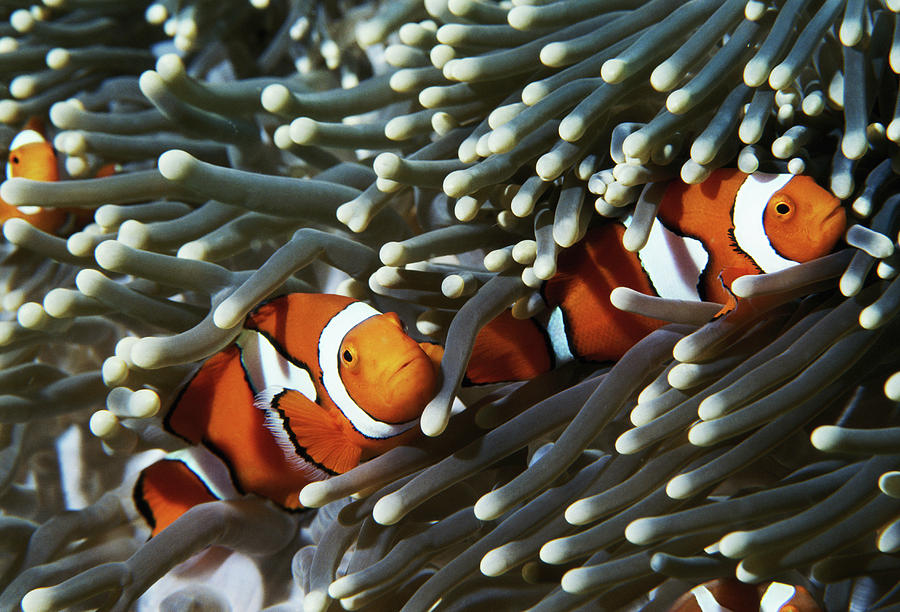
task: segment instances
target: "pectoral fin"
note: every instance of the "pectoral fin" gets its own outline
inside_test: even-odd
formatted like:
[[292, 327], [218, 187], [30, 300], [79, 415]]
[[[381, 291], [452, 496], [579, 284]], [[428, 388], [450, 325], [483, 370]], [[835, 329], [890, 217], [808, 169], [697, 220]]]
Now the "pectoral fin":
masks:
[[284, 442], [287, 441], [299, 458], [335, 474], [344, 473], [359, 464], [362, 452], [360, 448], [346, 438], [340, 424], [334, 416], [299, 392], [291, 389], [283, 389], [278, 392], [265, 394], [257, 400], [257, 405], [267, 411], [266, 424], [286, 450]]

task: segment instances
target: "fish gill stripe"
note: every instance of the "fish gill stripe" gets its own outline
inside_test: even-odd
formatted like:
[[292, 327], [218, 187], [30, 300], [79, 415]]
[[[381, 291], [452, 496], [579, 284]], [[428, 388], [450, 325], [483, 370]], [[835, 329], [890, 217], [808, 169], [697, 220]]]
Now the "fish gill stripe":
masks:
[[776, 251], [770, 241], [764, 226], [764, 214], [768, 203], [772, 196], [784, 187], [794, 176], [790, 174], [777, 174], [755, 173], [748, 176], [736, 193], [732, 214], [735, 241], [740, 249], [749, 256], [764, 273], [773, 273], [793, 266], [798, 263], [785, 258]]
[[[241, 368], [246, 382], [254, 396], [254, 406], [264, 412], [265, 426], [281, 450], [284, 457], [291, 466], [308, 475], [311, 480], [320, 480], [335, 473], [315, 461], [298, 442], [289, 426], [290, 420], [283, 411], [277, 408], [277, 399], [288, 389], [297, 391], [317, 404], [317, 393], [308, 366], [290, 355], [278, 341], [263, 331], [247, 329], [243, 331], [238, 341]], [[248, 365], [254, 365], [252, 373]]]
[[23, 146], [30, 144], [47, 142], [46, 140], [37, 130], [27, 129], [19, 132], [13, 139], [9, 146], [9, 151], [11, 152]]
[[375, 419], [361, 408], [350, 396], [341, 378], [339, 368], [339, 353], [342, 342], [347, 333], [362, 322], [381, 313], [364, 302], [353, 302], [332, 317], [322, 330], [318, 343], [319, 365], [322, 373], [321, 377], [325, 390], [337, 407], [360, 434], [371, 439], [384, 439], [396, 436], [414, 427], [418, 419], [399, 424], [391, 424]]
[[657, 294], [662, 298], [696, 301], [701, 299], [699, 287], [703, 273], [709, 263], [709, 255], [701, 240], [680, 234], [665, 226], [659, 219], [654, 219], [646, 245], [637, 253], [642, 266]]
[[296, 390], [312, 401], [317, 402], [317, 393], [314, 381], [308, 366], [293, 358], [274, 338], [263, 332], [255, 330], [244, 330], [238, 340], [237, 344], [240, 350], [240, 359], [254, 395], [273, 387]]

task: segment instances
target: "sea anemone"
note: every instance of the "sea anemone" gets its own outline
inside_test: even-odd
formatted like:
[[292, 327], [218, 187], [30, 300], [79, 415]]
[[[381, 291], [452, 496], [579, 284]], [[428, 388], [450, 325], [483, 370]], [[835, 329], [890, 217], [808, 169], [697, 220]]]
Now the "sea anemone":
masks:
[[[294, 609], [439, 610], [502, 609], [664, 609], [695, 584], [721, 577], [804, 585], [826, 610], [896, 609], [900, 574], [900, 433], [893, 418], [900, 396], [900, 362], [894, 359], [900, 297], [895, 247], [900, 199], [892, 193], [900, 134], [900, 3], [895, 0], [503, 0], [404, 0], [396, 2], [45, 0], [8, 0], [0, 29], [1, 135], [6, 143], [29, 117], [43, 117], [66, 174], [58, 183], [10, 178], [0, 188], [5, 204], [65, 209], [80, 227], [55, 235], [16, 218], [4, 223], [0, 342], [0, 609]], [[162, 429], [162, 415], [197, 364], [230, 343], [255, 304], [286, 291], [342, 293], [400, 313], [417, 335], [446, 344], [441, 386], [421, 417], [422, 437], [299, 493], [307, 511], [290, 514], [254, 497], [197, 505], [152, 540], [134, 508], [131, 491], [140, 468], [185, 444]], [[615, 307], [671, 322], [636, 344], [616, 364], [572, 363], [525, 382], [463, 388], [465, 369], [478, 330], [506, 307], [525, 319], [545, 307], [537, 289], [556, 272], [558, 254], [578, 242], [596, 218], [633, 216], [624, 245], [634, 251], [645, 241], [667, 180], [699, 183], [718, 167], [811, 175], [848, 205], [853, 219], [838, 252], [778, 273], [741, 277], [732, 287], [754, 316], [711, 319], [720, 306], [652, 298], [623, 288], [613, 293]], [[91, 179], [105, 163], [117, 165], [113, 175]]]

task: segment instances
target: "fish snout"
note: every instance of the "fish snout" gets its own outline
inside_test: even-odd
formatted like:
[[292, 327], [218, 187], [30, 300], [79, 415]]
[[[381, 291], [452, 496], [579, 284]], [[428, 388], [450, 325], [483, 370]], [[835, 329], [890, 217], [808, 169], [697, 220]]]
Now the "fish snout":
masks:
[[847, 221], [846, 212], [842, 206], [837, 205], [823, 220], [820, 227], [820, 233], [819, 238], [821, 246], [821, 251], [820, 256], [829, 253], [842, 237], [846, 229]]
[[436, 384], [436, 377], [433, 365], [423, 351], [419, 350], [418, 353], [402, 361], [385, 379], [385, 395], [386, 403], [394, 414], [391, 422], [408, 421], [419, 417], [427, 402], [431, 400], [435, 392]]

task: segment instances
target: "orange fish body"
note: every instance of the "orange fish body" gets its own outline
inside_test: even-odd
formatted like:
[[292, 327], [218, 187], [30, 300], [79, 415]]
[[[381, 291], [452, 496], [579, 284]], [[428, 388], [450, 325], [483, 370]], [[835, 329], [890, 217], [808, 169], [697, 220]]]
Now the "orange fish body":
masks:
[[[646, 294], [674, 299], [734, 303], [730, 290], [731, 281], [742, 275], [775, 272], [828, 254], [843, 234], [847, 218], [838, 200], [808, 177], [785, 174], [745, 174], [733, 169], [719, 169], [701, 184], [690, 185], [674, 180], [665, 191], [646, 245], [635, 254], [622, 247], [623, 225], [608, 222], [590, 229], [582, 241], [559, 254], [556, 275], [542, 285], [542, 293], [549, 313], [541, 323], [542, 338], [508, 348], [513, 364], [530, 363], [532, 368], [508, 367], [493, 357], [500, 318], [488, 324], [477, 337], [466, 379], [476, 384], [529, 378], [567, 360], [578, 359], [601, 362], [617, 360], [635, 343], [665, 323], [616, 309], [608, 298], [615, 287], [627, 287]], [[519, 320], [516, 333], [507, 321], [504, 336], [516, 337], [535, 322]]]
[[[312, 294], [289, 294], [265, 303], [251, 313], [237, 342], [209, 359], [186, 386], [165, 417], [165, 428], [190, 442], [207, 448], [213, 458], [196, 449], [192, 458], [173, 457], [168, 465], [155, 464], [143, 473], [135, 489], [135, 502], [153, 528], [154, 535], [194, 504], [252, 492], [290, 509], [299, 508], [298, 493], [305, 484], [339, 474], [416, 436], [419, 415], [435, 392], [437, 369], [443, 351], [437, 346], [417, 343], [405, 334], [396, 313], [382, 314], [367, 304], [340, 296]], [[229, 473], [233, 494], [220, 475], [216, 486], [210, 484], [216, 474]], [[166, 479], [178, 479], [179, 487], [166, 486]]]
[[[59, 181], [56, 152], [43, 135], [38, 122], [32, 119], [15, 137], [11, 143], [6, 169], [6, 178], [21, 177], [39, 181]], [[31, 206], [16, 207], [0, 200], [0, 225], [10, 218], [22, 218], [41, 230], [53, 233], [57, 232], [64, 224], [69, 214], [64, 210]]]
[[669, 608], [669, 612], [821, 612], [821, 609], [806, 589], [801, 586], [793, 586], [778, 582], [772, 582], [756, 585], [743, 583], [733, 578], [725, 578], [707, 582], [692, 589], [681, 597]]
[[[6, 178], [20, 177], [40, 181], [54, 182], [60, 180], [56, 151], [44, 135], [41, 123], [38, 119], [32, 118], [10, 143], [6, 172]], [[38, 206], [13, 206], [0, 199], [0, 227], [9, 218], [22, 218], [35, 227], [49, 233], [65, 233], [84, 226], [93, 220], [94, 209], [64, 208], [45, 208]], [[116, 164], [106, 164], [97, 171], [95, 178], [110, 176], [116, 172]]]

